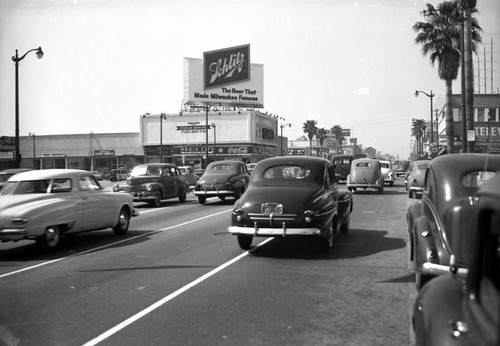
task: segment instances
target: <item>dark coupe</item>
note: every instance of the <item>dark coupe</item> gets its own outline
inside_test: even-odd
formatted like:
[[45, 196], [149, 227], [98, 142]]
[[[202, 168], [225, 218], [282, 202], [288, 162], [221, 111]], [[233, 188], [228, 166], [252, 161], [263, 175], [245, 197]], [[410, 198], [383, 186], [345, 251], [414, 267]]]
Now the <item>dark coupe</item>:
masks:
[[500, 171], [500, 155], [480, 154], [448, 154], [434, 159], [429, 163], [425, 179], [425, 189], [421, 199], [410, 204], [407, 211], [407, 219], [410, 244], [410, 259], [413, 263], [416, 274], [416, 281], [417, 289], [421, 289], [424, 284], [435, 276], [432, 269], [435, 264], [444, 265], [449, 265], [450, 257], [453, 252], [459, 266], [467, 267], [469, 263], [469, 243], [473, 234], [473, 220], [468, 216], [469, 209], [474, 208], [474, 195], [484, 182]]
[[118, 191], [122, 190], [132, 195], [135, 201], [143, 201], [147, 202], [154, 207], [159, 207], [163, 199], [179, 198], [180, 203], [185, 202], [190, 189], [189, 185], [186, 179], [181, 173], [176, 165], [165, 163], [149, 163], [135, 166], [127, 179], [126, 185], [115, 185], [114, 190]]
[[463, 216], [473, 220], [470, 239], [465, 247], [471, 256], [468, 272], [465, 278], [457, 273], [457, 263], [442, 268], [446, 273], [428, 283], [419, 293], [415, 301], [413, 317], [416, 345], [437, 345], [500, 345], [500, 202], [500, 174], [484, 184], [476, 196], [478, 200], [476, 207], [472, 212]]
[[346, 190], [339, 191], [335, 178], [334, 165], [327, 160], [313, 157], [287, 157], [267, 158], [259, 162], [253, 171], [248, 189], [235, 204], [233, 210], [231, 218], [231, 225], [228, 229], [229, 234], [237, 235], [239, 246], [246, 251], [251, 248], [253, 237], [285, 236], [309, 236], [318, 237], [323, 251], [328, 251], [332, 248], [334, 235], [339, 227], [341, 233], [345, 233], [349, 230], [350, 214], [353, 208], [353, 204], [351, 192]]
[[200, 204], [205, 204], [207, 198], [212, 197], [219, 197], [219, 199], [223, 200], [227, 197], [233, 197], [238, 200], [248, 186], [250, 174], [246, 165], [242, 161], [228, 160], [216, 161], [209, 164], [203, 174], [197, 182], [195, 188], [194, 193], [198, 198]]

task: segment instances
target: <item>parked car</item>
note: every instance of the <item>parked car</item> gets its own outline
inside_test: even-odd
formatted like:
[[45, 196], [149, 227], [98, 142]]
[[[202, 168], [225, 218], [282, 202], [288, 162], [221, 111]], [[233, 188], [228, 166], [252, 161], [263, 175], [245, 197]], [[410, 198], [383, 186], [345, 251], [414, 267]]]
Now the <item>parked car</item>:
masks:
[[250, 175], [246, 166], [242, 161], [226, 160], [224, 161], [216, 161], [209, 164], [201, 178], [198, 181], [195, 188], [194, 193], [198, 198], [200, 204], [205, 204], [206, 198], [213, 197], [219, 197], [219, 199], [223, 200], [227, 197], [233, 197], [237, 200], [241, 196], [248, 186]]
[[3, 188], [0, 200], [0, 241], [16, 241], [24, 239], [33, 239], [41, 246], [47, 249], [53, 249], [59, 246], [61, 236], [79, 232], [104, 229], [109, 227], [113, 228], [114, 233], [118, 235], [124, 235], [129, 227], [130, 217], [138, 215], [133, 205], [132, 197], [126, 194], [105, 191], [94, 176], [90, 172], [82, 170], [58, 169], [48, 169], [46, 170], [35, 170], [16, 174], [9, 179]]
[[352, 161], [354, 160], [354, 155], [337, 155], [333, 156], [332, 161], [335, 167], [335, 171], [336, 179], [339, 180], [345, 181], [351, 170]]
[[465, 277], [460, 271], [461, 264], [452, 260], [450, 266], [436, 266], [435, 270], [446, 273], [431, 281], [419, 292], [415, 301], [413, 312], [413, 324], [415, 332], [416, 346], [425, 345], [500, 345], [500, 258], [499, 254], [500, 244], [500, 174], [495, 177], [486, 182], [475, 196], [478, 200], [476, 207], [463, 217], [472, 219], [469, 242], [463, 245], [471, 257]]
[[410, 243], [410, 255], [416, 274], [416, 283], [417, 289], [421, 289], [428, 281], [434, 277], [433, 272], [426, 269], [430, 264], [450, 265], [450, 255], [454, 254], [458, 265], [467, 267], [469, 263], [469, 251], [468, 244], [473, 236], [473, 219], [467, 216], [474, 207], [474, 196], [483, 183], [500, 171], [500, 156], [488, 154], [449, 154], [435, 158], [429, 163], [424, 182], [425, 190], [420, 200], [415, 201], [409, 206], [406, 214]]
[[205, 171], [205, 169], [197, 168], [198, 169], [194, 169], [194, 173], [198, 180], [201, 176], [202, 176]]
[[186, 179], [180, 172], [176, 165], [167, 163], [148, 163], [138, 165], [133, 168], [125, 185], [115, 185], [113, 190], [118, 191], [122, 190], [132, 195], [134, 201], [144, 201], [155, 207], [159, 207], [162, 200], [174, 198], [178, 198], [181, 203], [185, 202], [190, 189], [189, 185]]
[[358, 188], [366, 189], [368, 188], [377, 190], [380, 193], [382, 193], [384, 189], [384, 180], [381, 169], [380, 161], [375, 159], [367, 158], [361, 158], [352, 161], [350, 174], [347, 177], [347, 181], [346, 185], [349, 191], [357, 191]]
[[131, 171], [128, 169], [121, 168], [119, 169], [112, 169], [107, 177], [108, 180], [112, 182], [115, 182], [125, 180], [130, 176]]
[[393, 167], [396, 175], [396, 177], [406, 176], [406, 174], [409, 168], [410, 162], [410, 161], [403, 160], [398, 163], [396, 167]]
[[408, 192], [409, 198], [415, 197], [419, 197], [424, 189], [425, 177], [426, 170], [431, 160], [418, 160], [410, 163], [406, 177], [405, 182], [406, 189]]
[[190, 189], [194, 189], [195, 185], [199, 178], [196, 174], [195, 175], [194, 168], [191, 166], [178, 166], [179, 170], [181, 174], [185, 177], [190, 187]]
[[346, 190], [340, 191], [337, 186], [335, 178], [334, 166], [329, 160], [313, 157], [293, 156], [269, 158], [259, 161], [251, 177], [249, 187], [234, 206], [231, 218], [231, 225], [228, 229], [229, 233], [237, 236], [239, 246], [245, 250], [249, 250], [254, 237], [278, 236], [282, 237], [295, 236], [309, 236], [318, 238], [323, 250], [328, 251], [332, 248], [334, 235], [339, 228], [342, 233], [349, 232], [350, 214], [353, 208], [353, 204], [351, 192]]
[[384, 183], [387, 184], [392, 187], [394, 184], [395, 178], [395, 174], [392, 168], [392, 165], [390, 161], [382, 160], [380, 161], [381, 171], [384, 181]]
[[0, 172], [0, 191], [1, 191], [3, 186], [8, 179], [12, 176], [18, 173], [29, 171], [31, 170], [29, 169], [21, 168], [18, 168], [14, 169], [8, 169], [1, 171]]

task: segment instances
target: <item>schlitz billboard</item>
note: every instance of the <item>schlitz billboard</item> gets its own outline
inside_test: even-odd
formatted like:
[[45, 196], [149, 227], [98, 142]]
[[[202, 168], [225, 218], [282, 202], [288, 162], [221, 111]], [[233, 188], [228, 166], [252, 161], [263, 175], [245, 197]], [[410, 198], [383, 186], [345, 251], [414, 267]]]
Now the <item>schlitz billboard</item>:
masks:
[[204, 90], [224, 85], [232, 84], [243, 81], [250, 80], [250, 45], [239, 46], [206, 52], [204, 52], [203, 64], [204, 72]]

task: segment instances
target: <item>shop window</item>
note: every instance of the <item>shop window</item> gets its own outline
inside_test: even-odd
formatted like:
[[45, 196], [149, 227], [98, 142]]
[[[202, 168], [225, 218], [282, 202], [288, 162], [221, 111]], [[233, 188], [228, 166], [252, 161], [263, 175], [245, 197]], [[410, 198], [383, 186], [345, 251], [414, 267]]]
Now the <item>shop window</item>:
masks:
[[478, 108], [477, 111], [477, 122], [482, 122], [486, 121], [485, 118], [485, 109], [483, 108]]

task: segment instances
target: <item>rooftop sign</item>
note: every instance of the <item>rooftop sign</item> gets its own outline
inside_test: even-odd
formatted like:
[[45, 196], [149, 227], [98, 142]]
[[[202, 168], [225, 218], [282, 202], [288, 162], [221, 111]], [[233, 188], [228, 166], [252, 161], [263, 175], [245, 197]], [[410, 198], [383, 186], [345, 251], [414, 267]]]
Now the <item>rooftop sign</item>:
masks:
[[240, 46], [205, 52], [203, 60], [204, 78], [204, 90], [224, 85], [232, 84], [243, 81], [250, 80], [250, 45], [243, 45]]

